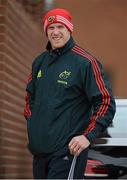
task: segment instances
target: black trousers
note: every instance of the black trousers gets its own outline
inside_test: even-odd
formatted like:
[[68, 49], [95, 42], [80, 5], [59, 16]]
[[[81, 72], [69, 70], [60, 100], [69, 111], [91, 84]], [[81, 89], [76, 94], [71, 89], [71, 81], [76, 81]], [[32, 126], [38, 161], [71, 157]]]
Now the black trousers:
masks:
[[[67, 179], [69, 174], [70, 169], [74, 156], [69, 153], [69, 152], [70, 151], [65, 148], [58, 152], [51, 154], [47, 154], [35, 155], [33, 158], [33, 175], [34, 179]], [[77, 157], [75, 166], [74, 170], [73, 179], [84, 179], [84, 174], [87, 161], [88, 155], [88, 148], [85, 150]]]

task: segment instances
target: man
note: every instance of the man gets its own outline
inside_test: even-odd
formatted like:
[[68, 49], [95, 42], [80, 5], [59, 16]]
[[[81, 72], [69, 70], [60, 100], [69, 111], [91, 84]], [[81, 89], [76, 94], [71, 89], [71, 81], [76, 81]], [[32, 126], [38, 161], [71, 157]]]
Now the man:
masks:
[[[83, 179], [85, 167], [86, 166], [88, 151], [90, 145], [100, 134], [103, 131], [109, 126], [112, 121], [115, 111], [115, 103], [108, 80], [105, 76], [102, 66], [95, 58], [75, 43], [72, 37], [73, 25], [71, 15], [67, 10], [61, 9], [53, 9], [46, 13], [43, 19], [44, 31], [48, 39], [47, 50], [37, 57], [32, 64], [32, 72], [29, 78], [26, 90], [27, 90], [25, 113], [25, 116], [27, 120], [29, 144], [29, 148], [33, 155], [33, 174], [35, 179], [67, 179], [71, 166], [74, 170], [73, 175], [73, 179]], [[77, 157], [74, 168], [72, 166], [73, 157]]]

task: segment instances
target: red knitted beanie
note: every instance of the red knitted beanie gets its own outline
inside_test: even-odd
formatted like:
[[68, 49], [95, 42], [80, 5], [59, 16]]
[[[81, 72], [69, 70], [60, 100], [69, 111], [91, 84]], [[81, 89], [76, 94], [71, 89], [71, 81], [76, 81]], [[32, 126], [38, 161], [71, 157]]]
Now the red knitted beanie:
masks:
[[72, 33], [73, 29], [72, 19], [71, 15], [67, 10], [63, 9], [56, 8], [58, 9], [54, 9], [47, 12], [43, 19], [44, 28], [44, 32], [48, 31], [47, 30], [47, 27], [51, 24], [56, 23], [60, 23], [66, 26], [71, 33]]

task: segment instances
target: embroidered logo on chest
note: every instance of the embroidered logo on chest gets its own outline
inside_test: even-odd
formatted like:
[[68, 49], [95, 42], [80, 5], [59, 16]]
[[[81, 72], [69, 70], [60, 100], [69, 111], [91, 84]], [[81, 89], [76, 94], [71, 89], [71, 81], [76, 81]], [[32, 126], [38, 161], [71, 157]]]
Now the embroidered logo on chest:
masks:
[[63, 72], [59, 74], [59, 78], [61, 79], [57, 80], [57, 83], [66, 84], [67, 85], [68, 84], [67, 80], [68, 78], [71, 74], [71, 72], [69, 71], [65, 71], [67, 70], [63, 71]]
[[43, 74], [41, 70], [39, 70], [37, 74], [37, 78], [39, 78], [43, 76]]
[[59, 74], [59, 78], [62, 79], [67, 79], [71, 74], [71, 72], [69, 71], [65, 71], [67, 70], [63, 71], [63, 72]]

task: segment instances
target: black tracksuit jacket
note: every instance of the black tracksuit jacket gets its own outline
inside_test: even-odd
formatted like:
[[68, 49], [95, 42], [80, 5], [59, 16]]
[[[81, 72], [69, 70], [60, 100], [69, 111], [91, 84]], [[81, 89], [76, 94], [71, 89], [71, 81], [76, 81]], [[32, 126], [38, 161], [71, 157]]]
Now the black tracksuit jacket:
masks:
[[101, 64], [91, 55], [80, 47], [76, 45], [72, 36], [65, 46], [59, 49], [51, 50], [51, 46], [48, 42], [47, 50], [35, 59], [32, 65], [32, 72], [28, 78], [26, 102], [24, 113], [27, 120], [28, 135], [29, 141], [29, 148], [33, 154], [50, 153], [57, 151], [62, 148], [68, 144], [72, 137], [83, 134], [88, 138], [90, 142], [94, 141], [97, 136], [111, 124], [113, 118], [115, 113], [115, 103], [109, 83], [105, 75]]

